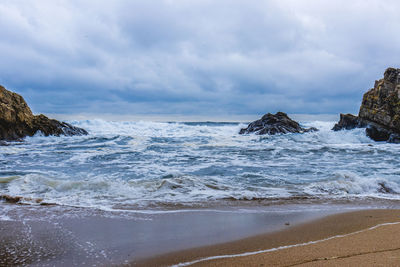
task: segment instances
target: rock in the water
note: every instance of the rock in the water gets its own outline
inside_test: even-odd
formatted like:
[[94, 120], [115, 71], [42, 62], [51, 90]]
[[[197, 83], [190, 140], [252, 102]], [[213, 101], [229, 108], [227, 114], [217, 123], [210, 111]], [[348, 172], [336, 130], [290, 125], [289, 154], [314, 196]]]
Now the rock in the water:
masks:
[[390, 138], [391, 134], [390, 130], [388, 130], [386, 129], [373, 124], [369, 124], [366, 129], [366, 135], [375, 141], [386, 141]]
[[312, 131], [317, 131], [317, 128], [303, 128], [295, 121], [289, 118], [286, 113], [278, 112], [274, 115], [270, 113], [265, 115], [259, 120], [257, 120], [249, 124], [247, 128], [241, 129], [239, 133], [242, 134], [254, 133], [260, 135], [268, 134], [272, 135], [280, 133], [302, 133]]
[[57, 136], [64, 135], [84, 135], [88, 134], [86, 130], [73, 126], [67, 123], [47, 118], [45, 115], [33, 115], [29, 107], [21, 95], [7, 90], [2, 86], [0, 86], [0, 140], [18, 140], [27, 136], [33, 136], [37, 131], [41, 131], [46, 136], [53, 135]]
[[333, 130], [351, 129], [355, 128], [366, 127], [366, 134], [372, 139], [376, 141], [385, 141], [399, 143], [400, 141], [400, 69], [388, 68], [384, 74], [384, 78], [376, 81], [374, 87], [364, 94], [358, 117], [350, 114], [340, 114], [340, 121], [334, 126]]
[[367, 123], [363, 120], [362, 120], [357, 116], [350, 114], [340, 114], [340, 119], [338, 123], [333, 126], [332, 130], [337, 131], [344, 129], [348, 130], [356, 128], [360, 128], [368, 126], [367, 125]]

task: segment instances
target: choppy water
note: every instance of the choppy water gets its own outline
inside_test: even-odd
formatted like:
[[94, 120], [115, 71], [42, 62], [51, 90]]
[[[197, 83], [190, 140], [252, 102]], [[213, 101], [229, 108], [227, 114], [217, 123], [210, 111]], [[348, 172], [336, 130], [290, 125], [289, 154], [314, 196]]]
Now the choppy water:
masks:
[[318, 127], [320, 132], [271, 136], [239, 135], [238, 131], [245, 124], [233, 123], [210, 123], [107, 122], [100, 120], [70, 122], [75, 125], [86, 129], [91, 133], [87, 136], [69, 137], [43, 137], [39, 135], [26, 139], [21, 143], [11, 143], [7, 146], [0, 146], [0, 195], [23, 196], [25, 202], [33, 203], [40, 198], [43, 202], [71, 206], [98, 208], [103, 210], [162, 209], [166, 207], [183, 207], [206, 206], [211, 202], [241, 200], [273, 201], [294, 198], [333, 199], [400, 199], [400, 170], [399, 165], [400, 145], [373, 142], [365, 136], [363, 129], [337, 132], [330, 131], [335, 122], [305, 122], [304, 125]]

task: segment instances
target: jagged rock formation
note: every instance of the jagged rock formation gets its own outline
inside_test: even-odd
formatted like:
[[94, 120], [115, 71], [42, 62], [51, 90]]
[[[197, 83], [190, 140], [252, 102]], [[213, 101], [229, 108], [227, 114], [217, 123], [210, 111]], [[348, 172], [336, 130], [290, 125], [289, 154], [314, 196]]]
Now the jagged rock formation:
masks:
[[47, 118], [44, 114], [36, 115], [38, 116], [33, 115], [29, 107], [21, 95], [9, 91], [0, 85], [0, 140], [18, 140], [27, 136], [33, 136], [37, 131], [41, 131], [46, 136], [53, 135], [57, 136], [64, 135], [84, 135], [88, 134], [86, 130], [73, 126], [67, 123]]
[[362, 128], [367, 126], [367, 122], [366, 122], [362, 120], [357, 116], [350, 114], [340, 114], [340, 119], [338, 123], [333, 126], [332, 130], [337, 131], [344, 129], [349, 130], [356, 128]]
[[366, 120], [377, 123], [394, 130], [400, 131], [400, 69], [388, 68], [384, 74], [384, 78], [375, 82], [374, 88], [364, 94], [359, 113], [359, 117]]
[[333, 130], [351, 129], [359, 127], [366, 127], [366, 134], [372, 139], [376, 141], [400, 142], [400, 69], [388, 68], [384, 74], [384, 78], [376, 81], [374, 87], [364, 94], [358, 117], [350, 114], [341, 114], [340, 121], [334, 126]]
[[244, 128], [240, 130], [239, 134], [243, 134], [254, 133], [260, 135], [268, 134], [272, 135], [280, 133], [302, 133], [312, 131], [317, 131], [316, 127], [307, 129], [303, 128], [295, 121], [289, 118], [286, 113], [278, 112], [274, 115], [270, 113], [266, 114], [260, 119], [253, 122], [249, 124], [247, 128]]

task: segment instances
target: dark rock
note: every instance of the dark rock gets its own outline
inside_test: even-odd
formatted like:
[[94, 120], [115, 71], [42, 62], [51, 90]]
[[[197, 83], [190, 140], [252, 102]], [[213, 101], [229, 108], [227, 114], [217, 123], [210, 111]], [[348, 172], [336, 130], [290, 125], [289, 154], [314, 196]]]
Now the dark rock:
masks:
[[357, 116], [350, 114], [340, 114], [340, 119], [338, 123], [333, 126], [332, 130], [337, 131], [345, 129], [348, 130], [356, 128], [365, 127], [366, 127], [368, 123], [361, 119]]
[[14, 196], [6, 195], [0, 195], [0, 200], [3, 200], [8, 203], [16, 203], [20, 202], [23, 198], [19, 196], [15, 196], [14, 198]]
[[366, 127], [366, 135], [375, 141], [387, 141], [389, 138], [391, 134], [391, 132], [390, 131], [386, 129], [373, 124], [371, 124]]
[[381, 187], [377, 190], [381, 193], [397, 194], [398, 193], [389, 187], [383, 182], [379, 182], [378, 185]]
[[[18, 204], [22, 204], [23, 201], [31, 202], [32, 203], [43, 204], [43, 199], [41, 198], [32, 198], [19, 196], [1, 195], [0, 196], [0, 200], [2, 200], [6, 202], [7, 203]], [[49, 204], [51, 205], [51, 203], [44, 203], [44, 205]]]
[[7, 90], [2, 86], [0, 86], [0, 140], [20, 140], [27, 136], [33, 136], [36, 132], [40, 131], [46, 136], [53, 135], [57, 136], [64, 135], [84, 135], [88, 134], [86, 130], [73, 126], [67, 123], [47, 118], [45, 115], [33, 115], [29, 107], [21, 95]]
[[34, 115], [33, 123], [34, 127], [33, 128], [35, 132], [40, 131], [46, 136], [53, 135], [57, 136], [64, 135], [70, 136], [75, 135], [88, 135], [87, 131], [81, 128], [76, 127], [64, 122], [60, 122], [56, 120], [47, 118], [47, 117], [42, 114], [39, 115], [35, 116]]
[[375, 82], [375, 87], [364, 94], [359, 113], [360, 118], [382, 125], [384, 127], [399, 133], [400, 131], [400, 69], [388, 68], [384, 74], [384, 78]]
[[265, 115], [260, 119], [253, 122], [249, 124], [247, 128], [242, 128], [238, 134], [243, 134], [254, 133], [260, 135], [268, 134], [271, 135], [282, 133], [302, 133], [312, 131], [317, 131], [317, 129], [312, 127], [307, 129], [302, 127], [295, 121], [289, 118], [286, 113], [278, 112], [274, 115], [270, 113]]
[[360, 105], [359, 115], [355, 116], [350, 114], [340, 114], [340, 120], [333, 128], [334, 131], [345, 129], [363, 128], [366, 127], [366, 135], [376, 141], [386, 141], [394, 143], [400, 143], [400, 69], [388, 68], [384, 74], [384, 78], [376, 81], [374, 87], [364, 94], [361, 106]]

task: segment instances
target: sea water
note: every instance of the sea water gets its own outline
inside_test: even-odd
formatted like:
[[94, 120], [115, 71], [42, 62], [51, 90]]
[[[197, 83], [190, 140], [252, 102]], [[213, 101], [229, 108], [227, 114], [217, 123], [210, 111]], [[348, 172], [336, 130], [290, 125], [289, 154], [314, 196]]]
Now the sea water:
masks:
[[302, 122], [303, 126], [319, 128], [317, 132], [268, 136], [237, 134], [245, 123], [203, 122], [118, 122], [98, 120], [70, 121], [73, 125], [86, 129], [90, 135], [69, 137], [43, 137], [40, 133], [21, 142], [10, 142], [0, 147], [0, 195], [21, 196], [23, 203], [34, 206], [43, 203], [100, 210], [125, 212], [134, 211], [150, 212], [183, 209], [206, 208], [212, 205], [233, 205], [244, 202], [248, 203], [257, 202], [260, 206], [272, 203], [287, 203], [291, 201], [313, 200], [322, 203], [329, 201], [396, 200], [400, 199], [400, 170], [399, 165], [400, 145], [376, 142], [366, 137], [364, 129], [335, 132], [331, 130], [335, 122], [317, 121]]

